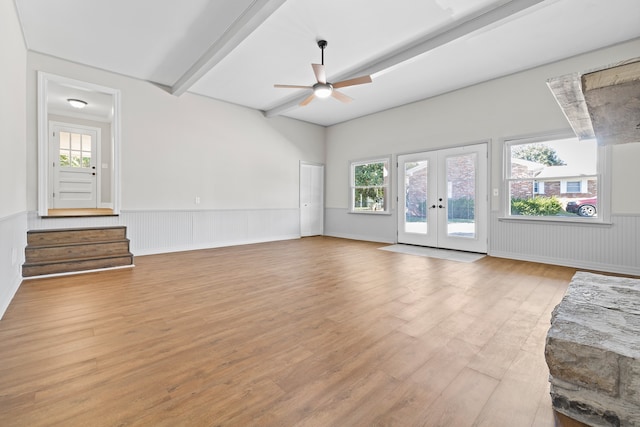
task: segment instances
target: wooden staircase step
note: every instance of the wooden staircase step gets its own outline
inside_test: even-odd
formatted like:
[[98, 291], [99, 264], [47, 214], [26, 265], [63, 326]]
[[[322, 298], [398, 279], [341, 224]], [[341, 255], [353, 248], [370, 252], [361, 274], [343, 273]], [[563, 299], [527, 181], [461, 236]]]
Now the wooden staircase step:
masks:
[[27, 232], [27, 245], [32, 246], [49, 245], [75, 243], [100, 242], [105, 241], [126, 239], [126, 227], [122, 226], [114, 226], [112, 227], [102, 227], [69, 229], [59, 229], [31, 230]]
[[133, 255], [129, 253], [128, 255], [118, 255], [110, 257], [92, 257], [32, 263], [24, 263], [22, 269], [23, 277], [31, 277], [45, 275], [84, 271], [133, 265]]
[[27, 246], [25, 250], [25, 262], [30, 263], [48, 261], [53, 261], [86, 257], [111, 256], [119, 254], [129, 254], [129, 239], [124, 239], [117, 241], [96, 242], [84, 243], [73, 243], [61, 245], [31, 246]]
[[129, 249], [129, 241], [126, 237], [126, 227], [121, 226], [113, 227], [97, 227], [70, 229], [31, 230], [27, 232], [27, 246], [25, 250], [25, 262], [22, 267], [22, 277], [28, 277], [85, 271], [133, 265], [133, 256]]

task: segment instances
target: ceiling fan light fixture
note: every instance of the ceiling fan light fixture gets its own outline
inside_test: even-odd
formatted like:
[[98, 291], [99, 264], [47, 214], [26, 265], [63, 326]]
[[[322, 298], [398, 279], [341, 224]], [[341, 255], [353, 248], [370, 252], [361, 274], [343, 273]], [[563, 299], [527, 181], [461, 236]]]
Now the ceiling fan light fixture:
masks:
[[291, 85], [287, 85], [275, 84], [274, 87], [279, 88], [302, 89], [312, 89], [312, 93], [303, 99], [299, 104], [301, 106], [307, 106], [314, 98], [326, 98], [331, 97], [343, 103], [350, 103], [353, 99], [337, 90], [333, 90], [350, 86], [359, 85], [372, 82], [371, 76], [367, 75], [331, 83], [327, 81], [324, 63], [324, 50], [328, 43], [324, 40], [318, 40], [318, 46], [321, 50], [322, 55], [320, 64], [312, 63], [311, 65], [316, 78], [316, 83], [311, 86]]
[[87, 106], [87, 102], [82, 100], [76, 99], [67, 99], [67, 100], [72, 107], [79, 109], [85, 108]]
[[313, 85], [313, 89], [315, 96], [319, 98], [326, 98], [332, 95], [333, 87], [330, 83], [317, 83]]

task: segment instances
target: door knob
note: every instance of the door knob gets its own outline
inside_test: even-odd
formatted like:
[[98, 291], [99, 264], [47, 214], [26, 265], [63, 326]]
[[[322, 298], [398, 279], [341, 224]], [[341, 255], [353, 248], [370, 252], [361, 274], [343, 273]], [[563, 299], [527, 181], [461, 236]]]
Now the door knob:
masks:
[[442, 205], [437, 206], [442, 209], [443, 208], [445, 207]]
[[437, 207], [436, 206], [435, 204], [429, 207], [432, 208], [432, 209]]

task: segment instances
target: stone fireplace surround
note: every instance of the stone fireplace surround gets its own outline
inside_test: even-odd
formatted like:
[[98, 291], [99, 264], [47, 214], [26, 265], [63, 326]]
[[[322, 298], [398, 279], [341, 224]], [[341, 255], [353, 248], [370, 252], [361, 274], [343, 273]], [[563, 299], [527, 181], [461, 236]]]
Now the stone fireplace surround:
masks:
[[594, 427], [627, 426], [640, 426], [640, 279], [608, 276], [578, 271], [573, 278], [563, 299], [554, 310], [546, 340], [545, 355], [550, 372], [551, 394], [552, 403], [555, 410], [577, 420]]

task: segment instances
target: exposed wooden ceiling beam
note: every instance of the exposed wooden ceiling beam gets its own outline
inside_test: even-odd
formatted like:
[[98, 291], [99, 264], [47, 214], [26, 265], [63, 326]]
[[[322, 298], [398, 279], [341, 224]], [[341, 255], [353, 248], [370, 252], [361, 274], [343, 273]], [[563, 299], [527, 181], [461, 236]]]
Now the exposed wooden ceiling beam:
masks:
[[254, 31], [276, 10], [287, 0], [255, 0], [251, 4], [235, 21], [223, 35], [181, 76], [171, 88], [170, 92], [176, 96], [180, 96], [221, 61], [230, 53], [248, 36]]
[[596, 138], [599, 145], [607, 145], [634, 142], [640, 142], [640, 58], [634, 58], [623, 62], [594, 70], [582, 74], [577, 72], [549, 79], [547, 83], [576, 135], [580, 140]]
[[601, 70], [582, 75], [581, 80], [586, 105], [598, 144], [603, 145], [620, 144], [634, 142], [640, 142], [640, 58], [635, 58], [624, 63]]
[[[425, 53], [509, 17], [544, 1], [545, 0], [512, 0], [495, 7], [481, 10], [456, 23], [444, 28], [436, 33], [429, 34], [422, 38], [389, 55], [378, 58], [367, 64], [346, 74], [335, 76], [333, 81], [339, 81], [367, 74], [371, 75], [385, 71], [417, 56]], [[265, 117], [271, 117], [279, 115], [297, 106], [309, 94], [305, 94], [286, 101], [264, 112]]]
[[579, 140], [584, 140], [593, 139], [595, 135], [581, 86], [579, 73], [573, 73], [553, 78], [547, 80], [547, 84], [554, 96], [566, 118]]

